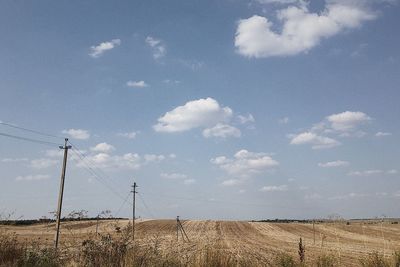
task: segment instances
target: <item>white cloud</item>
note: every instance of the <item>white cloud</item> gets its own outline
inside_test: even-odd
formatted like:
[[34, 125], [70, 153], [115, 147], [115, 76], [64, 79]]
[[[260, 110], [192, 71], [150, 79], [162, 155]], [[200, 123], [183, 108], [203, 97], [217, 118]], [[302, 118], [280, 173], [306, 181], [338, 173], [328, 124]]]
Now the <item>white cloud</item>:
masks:
[[203, 130], [203, 136], [207, 138], [214, 137], [224, 138], [231, 137], [235, 137], [237, 138], [241, 136], [241, 132], [238, 128], [231, 126], [227, 124], [218, 123], [218, 124], [211, 128], [207, 128]]
[[91, 147], [90, 150], [96, 152], [106, 152], [104, 153], [110, 152], [116, 149], [115, 148], [115, 147], [111, 145], [104, 142], [102, 143], [100, 143], [95, 146], [96, 147]]
[[265, 186], [260, 189], [260, 191], [265, 192], [279, 192], [288, 191], [288, 186], [286, 185], [280, 185], [278, 186]]
[[241, 179], [227, 179], [229, 180], [225, 180], [220, 184], [223, 186], [232, 186], [239, 185], [243, 183], [243, 180]]
[[337, 167], [348, 166], [349, 164], [349, 162], [340, 160], [336, 160], [338, 161], [334, 161], [323, 163], [318, 163], [319, 168], [320, 167], [327, 168]]
[[194, 179], [187, 179], [182, 182], [186, 185], [190, 185], [195, 183], [197, 181]]
[[312, 149], [323, 149], [332, 148], [337, 146], [341, 143], [336, 140], [331, 138], [318, 135], [312, 132], [304, 132], [297, 135], [292, 136], [290, 143], [290, 144], [295, 145], [299, 145], [308, 144], [312, 145]]
[[248, 114], [247, 116], [239, 115], [237, 117], [239, 121], [239, 123], [243, 124], [250, 123], [254, 123], [255, 121], [255, 120], [252, 114]]
[[207, 98], [187, 102], [185, 105], [177, 107], [170, 111], [166, 112], [163, 116], [158, 119], [158, 123], [152, 127], [158, 132], [180, 132], [189, 130], [195, 128], [203, 127], [204, 128], [211, 127], [219, 123], [227, 122], [231, 119], [233, 112], [229, 107], [221, 107], [217, 101], [212, 98]]
[[366, 197], [370, 196], [370, 195], [362, 193], [356, 193], [352, 192], [350, 193], [345, 195], [341, 195], [330, 197], [329, 200], [345, 200], [349, 199], [358, 198]]
[[1, 161], [1, 162], [6, 163], [12, 163], [25, 162], [29, 160], [26, 158], [3, 158]]
[[140, 88], [144, 88], [149, 86], [145, 81], [141, 80], [142, 81], [129, 81], [125, 84], [129, 87]]
[[185, 179], [187, 179], [187, 175], [186, 174], [176, 173], [161, 173], [160, 175], [162, 178], [174, 180]]
[[316, 193], [312, 193], [312, 194], [305, 195], [304, 199], [309, 200], [313, 200], [322, 199], [322, 196], [320, 194]]
[[330, 115], [324, 118], [324, 120], [318, 123], [314, 124], [310, 130], [298, 134], [287, 135], [291, 139], [290, 144], [297, 145], [307, 144], [312, 145], [313, 150], [314, 149], [332, 148], [341, 145], [341, 143], [335, 139], [326, 135], [336, 135], [336, 137], [362, 137], [366, 135], [366, 132], [359, 130], [360, 126], [367, 123], [372, 120], [367, 114], [359, 111], [346, 111], [344, 112]]
[[257, 0], [257, 2], [264, 4], [293, 4], [301, 2], [301, 0]]
[[349, 176], [369, 176], [374, 175], [381, 174], [384, 172], [381, 170], [366, 170], [364, 171], [353, 171], [348, 173]]
[[72, 138], [83, 140], [89, 139], [90, 138], [90, 134], [89, 131], [81, 129], [71, 129], [67, 130], [63, 130], [62, 132], [63, 134], [67, 134]]
[[[328, 38], [346, 30], [360, 27], [364, 21], [375, 19], [376, 16], [366, 8], [358, 4], [354, 4], [352, 0], [347, 2], [339, 1], [330, 1], [322, 12], [318, 13], [311, 13], [306, 5], [292, 6], [277, 11], [277, 19], [282, 24], [282, 28], [280, 32], [274, 32], [275, 25], [268, 18], [256, 15], [239, 21], [235, 38], [235, 46], [240, 54], [248, 57], [263, 58], [275, 56], [288, 56], [297, 54], [308, 51], [320, 43], [322, 39]], [[289, 2], [280, 0], [275, 2]], [[271, 2], [270, 0], [265, 1]]]
[[31, 167], [35, 169], [43, 169], [51, 167], [57, 165], [59, 162], [60, 164], [62, 163], [57, 160], [45, 158], [43, 158], [39, 159], [31, 160], [30, 164], [30, 168]]
[[[92, 166], [96, 168], [117, 170], [124, 169], [131, 169], [135, 170], [140, 168], [142, 165], [141, 157], [135, 153], [128, 153], [121, 155], [110, 155], [106, 153], [96, 153], [98, 154], [90, 155], [86, 156], [85, 160], [91, 163], [91, 167]], [[80, 168], [85, 166], [81, 161], [77, 164]]]
[[162, 83], [169, 84], [179, 84], [182, 82], [178, 80], [174, 80], [166, 79], [162, 81], [164, 82]]
[[371, 120], [371, 118], [364, 113], [359, 111], [355, 112], [351, 111], [347, 111], [337, 114], [333, 114], [327, 117], [328, 122], [332, 123], [331, 124], [332, 129], [339, 131], [345, 132], [350, 131], [354, 131], [359, 125], [367, 122]]
[[145, 163], [158, 162], [165, 160], [167, 158], [163, 155], [149, 154], [145, 154], [147, 155], [144, 155]]
[[103, 53], [107, 51], [112, 49], [121, 44], [121, 40], [119, 39], [114, 39], [112, 40], [107, 42], [103, 42], [96, 46], [91, 46], [91, 51], [89, 54], [91, 57], [96, 58], [100, 57]]
[[153, 52], [153, 58], [157, 60], [165, 56], [166, 54], [166, 47], [161, 40], [150, 36], [148, 36], [147, 38], [146, 36], [145, 42], [152, 48]]
[[373, 170], [355, 171], [350, 172], [346, 175], [353, 176], [366, 176], [383, 175], [391, 175], [396, 174], [399, 172], [395, 169], [387, 170], [386, 171], [384, 170], [375, 169]]
[[31, 175], [23, 176], [19, 176], [14, 179], [17, 181], [35, 181], [48, 179], [51, 177], [48, 175], [42, 175], [38, 174], [40, 175]]
[[377, 137], [381, 137], [390, 136], [392, 135], [392, 133], [386, 132], [378, 132], [374, 135]]
[[117, 136], [126, 138], [131, 139], [135, 139], [137, 135], [140, 132], [134, 131], [132, 132], [118, 133]]
[[265, 171], [273, 168], [279, 165], [278, 161], [272, 159], [272, 157], [265, 153], [257, 153], [248, 151], [243, 149], [237, 152], [231, 160], [223, 156], [218, 157], [211, 159], [211, 163], [218, 165], [221, 169], [225, 171], [229, 174], [234, 176], [243, 178], [251, 176]]
[[282, 118], [277, 121], [281, 124], [288, 124], [290, 120], [288, 117], [284, 117]]

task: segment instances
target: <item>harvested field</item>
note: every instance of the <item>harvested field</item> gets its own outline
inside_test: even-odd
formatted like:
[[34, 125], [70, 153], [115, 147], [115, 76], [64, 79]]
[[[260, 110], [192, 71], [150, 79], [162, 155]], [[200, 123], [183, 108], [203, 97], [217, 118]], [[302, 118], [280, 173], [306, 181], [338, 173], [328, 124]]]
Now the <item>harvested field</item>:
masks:
[[[163, 253], [167, 254], [173, 250], [178, 250], [180, 255], [189, 257], [197, 251], [206, 247], [212, 247], [230, 254], [238, 258], [249, 259], [257, 265], [264, 265], [269, 262], [281, 252], [285, 252], [297, 258], [299, 237], [303, 238], [306, 250], [306, 260], [310, 261], [322, 254], [328, 254], [335, 255], [343, 266], [358, 266], [359, 258], [376, 251], [390, 257], [395, 250], [400, 250], [400, 225], [391, 222], [367, 221], [352, 221], [348, 224], [344, 222], [327, 222], [315, 224], [314, 229], [312, 223], [279, 223], [232, 221], [198, 221], [194, 220], [182, 221], [183, 226], [191, 242], [184, 242], [179, 234], [177, 243], [176, 220], [143, 220], [136, 223], [136, 236], [138, 244], [157, 246]], [[15, 232], [20, 240], [35, 240], [45, 245], [51, 245], [54, 234], [54, 223], [49, 224], [39, 224], [28, 226], [0, 226], [0, 231], [11, 233]], [[96, 221], [62, 222], [61, 246], [68, 246], [78, 244], [83, 240], [93, 236], [96, 230]], [[128, 219], [118, 221], [99, 221], [98, 228], [99, 233], [105, 234], [120, 235], [115, 231], [116, 227], [122, 228], [128, 225]]]

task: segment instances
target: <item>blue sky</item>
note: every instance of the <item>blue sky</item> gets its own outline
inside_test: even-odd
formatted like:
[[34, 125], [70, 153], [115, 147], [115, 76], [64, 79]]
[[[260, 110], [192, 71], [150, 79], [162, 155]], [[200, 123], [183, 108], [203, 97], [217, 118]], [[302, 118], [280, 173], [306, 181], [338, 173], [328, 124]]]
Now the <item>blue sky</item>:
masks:
[[[400, 69], [398, 1], [383, 0], [323, 1], [277, 0], [223, 0], [219, 1], [118, 1], [2, 1], [0, 11], [0, 32], [3, 41], [0, 48], [0, 133], [63, 144], [63, 137], [68, 137], [78, 152], [70, 150], [66, 181], [64, 214], [74, 210], [86, 209], [93, 217], [102, 210], [111, 209], [114, 215], [130, 216], [130, 202], [123, 204], [134, 178], [139, 185], [138, 215], [144, 217], [172, 218], [177, 215], [188, 218], [217, 219], [318, 218], [335, 213], [347, 218], [384, 216], [399, 217], [400, 213], [397, 203], [400, 199], [398, 122]], [[0, 136], [0, 212], [26, 218], [39, 217], [55, 211], [62, 157], [56, 145], [44, 145]], [[40, 135], [12, 127], [8, 124], [49, 133], [58, 137]]]

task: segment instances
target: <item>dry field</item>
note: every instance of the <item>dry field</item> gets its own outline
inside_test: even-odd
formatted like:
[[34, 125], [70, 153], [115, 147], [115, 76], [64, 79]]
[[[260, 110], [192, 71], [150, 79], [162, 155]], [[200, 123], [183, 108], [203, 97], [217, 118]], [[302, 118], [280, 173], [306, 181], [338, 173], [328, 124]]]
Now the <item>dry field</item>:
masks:
[[[286, 252], [297, 258], [299, 237], [302, 237], [306, 252], [306, 261], [310, 261], [321, 254], [331, 254], [338, 258], [342, 266], [359, 266], [359, 258], [376, 251], [390, 257], [395, 250], [400, 250], [400, 224], [395, 224], [389, 221], [384, 222], [376, 221], [351, 221], [349, 225], [344, 222], [332, 222], [316, 223], [313, 232], [313, 225], [304, 223], [276, 223], [233, 221], [199, 221], [191, 220], [182, 222], [190, 241], [185, 243], [180, 236], [178, 242], [176, 235], [176, 220], [143, 220], [136, 223], [136, 235], [138, 243], [155, 246], [167, 254], [169, 250], [178, 250], [182, 257], [189, 256], [199, 250], [209, 246], [233, 254], [239, 258], [250, 259], [260, 265], [268, 262], [280, 252]], [[28, 226], [0, 226], [0, 231], [11, 233], [15, 232], [21, 241], [30, 240], [36, 240], [40, 243], [51, 245], [54, 234], [54, 223], [50, 224], [39, 224]], [[61, 246], [72, 246], [93, 235], [96, 230], [96, 221], [81, 221], [62, 223]], [[102, 234], [109, 233], [116, 235], [120, 234], [115, 231], [116, 226], [122, 228], [128, 224], [127, 220], [118, 221], [99, 221], [98, 230]]]

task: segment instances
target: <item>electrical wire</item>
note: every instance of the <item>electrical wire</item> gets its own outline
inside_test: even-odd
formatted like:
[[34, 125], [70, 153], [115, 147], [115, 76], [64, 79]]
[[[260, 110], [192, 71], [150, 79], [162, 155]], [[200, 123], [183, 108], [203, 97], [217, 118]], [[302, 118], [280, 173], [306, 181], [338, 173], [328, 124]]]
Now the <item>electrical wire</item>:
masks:
[[122, 209], [124, 205], [125, 205], [128, 200], [128, 199], [131, 194], [131, 192], [129, 192], [124, 201], [121, 205], [117, 211], [114, 215], [114, 217], [117, 217], [119, 213]]
[[46, 141], [35, 139], [30, 138], [26, 137], [18, 136], [10, 134], [0, 132], [0, 136], [8, 137], [11, 138], [26, 141], [30, 142], [35, 143], [52, 146], [59, 146], [60, 144], [58, 143]]
[[149, 214], [152, 218], [153, 219], [155, 219], [155, 216], [154, 215], [149, 208], [144, 199], [142, 195], [143, 194], [138, 193], [138, 195], [142, 201], [143, 205]]
[[96, 179], [106, 187], [113, 193], [124, 201], [124, 197], [117, 191], [109, 185], [107, 184], [105, 180], [96, 173], [93, 168], [88, 165], [81, 156], [76, 151], [76, 149], [72, 148], [72, 151], [79, 157], [81, 161], [84, 165], [83, 167], [89, 172], [92, 174], [95, 179]]
[[0, 125], [2, 125], [17, 129], [22, 130], [33, 133], [44, 136], [58, 138], [65, 138], [60, 136], [59, 136], [47, 133], [46, 133], [39, 131], [26, 128], [14, 125], [9, 123], [3, 122], [0, 121]]

